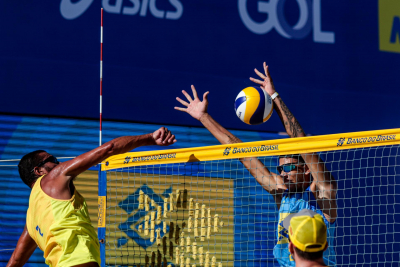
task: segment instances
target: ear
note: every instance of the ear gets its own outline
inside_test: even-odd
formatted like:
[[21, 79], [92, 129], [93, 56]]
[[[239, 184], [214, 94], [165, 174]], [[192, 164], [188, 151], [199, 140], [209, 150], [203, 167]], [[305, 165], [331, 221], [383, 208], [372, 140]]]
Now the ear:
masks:
[[289, 242], [289, 248], [288, 246], [289, 251], [293, 256], [294, 254], [294, 246], [292, 242]]
[[43, 175], [41, 168], [42, 167], [37, 168], [39, 167], [34, 167], [34, 173], [36, 176], [40, 176]]
[[328, 242], [326, 242], [326, 247], [325, 245], [324, 251], [326, 251], [328, 247]]
[[309, 175], [311, 171], [310, 170], [307, 164], [305, 164], [304, 171], [305, 169], [305, 174], [308, 175]]

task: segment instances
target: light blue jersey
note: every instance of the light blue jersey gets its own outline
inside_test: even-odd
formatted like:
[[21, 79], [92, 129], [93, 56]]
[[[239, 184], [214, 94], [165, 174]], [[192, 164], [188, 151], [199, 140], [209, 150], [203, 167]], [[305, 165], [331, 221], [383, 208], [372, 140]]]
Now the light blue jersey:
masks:
[[298, 212], [303, 209], [309, 209], [320, 214], [322, 216], [327, 227], [327, 233], [328, 249], [324, 253], [324, 260], [326, 265], [331, 266], [336, 266], [335, 252], [333, 248], [333, 244], [335, 232], [335, 223], [328, 222], [322, 212], [319, 208], [315, 198], [309, 187], [303, 192], [289, 194], [287, 189], [284, 193], [279, 211], [279, 220], [277, 226], [277, 243], [274, 248], [273, 254], [281, 266], [295, 266], [295, 263], [289, 251], [288, 246], [289, 243], [287, 230], [283, 227], [282, 222], [289, 214]]

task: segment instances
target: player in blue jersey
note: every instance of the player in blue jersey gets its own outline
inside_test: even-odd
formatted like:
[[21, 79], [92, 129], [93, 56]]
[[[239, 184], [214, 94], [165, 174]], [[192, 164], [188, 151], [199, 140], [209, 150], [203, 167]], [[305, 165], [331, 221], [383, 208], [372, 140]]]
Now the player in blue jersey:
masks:
[[[288, 249], [288, 234], [282, 225], [282, 221], [291, 213], [296, 213], [303, 209], [310, 209], [322, 215], [327, 226], [328, 232], [328, 248], [324, 253], [324, 261], [330, 266], [335, 265], [335, 253], [333, 247], [333, 242], [337, 212], [336, 207], [336, 182], [317, 153], [296, 155], [288, 155], [279, 157], [278, 174], [271, 172], [256, 158], [244, 158], [240, 160], [261, 186], [273, 196], [279, 210], [279, 220], [277, 226], [277, 243], [274, 248], [274, 255], [281, 266], [295, 266], [294, 261]], [[223, 144], [238, 143], [242, 141], [224, 128], [207, 113], [208, 102], [207, 97], [209, 92], [204, 93], [202, 102], [198, 97], [195, 89], [192, 84], [193, 99], [185, 90], [181, 91], [189, 101], [187, 102], [177, 97], [178, 101], [187, 108], [175, 107], [176, 110], [186, 112], [199, 121]], [[264, 61], [264, 74], [255, 69], [256, 74], [262, 79], [249, 78], [257, 84], [273, 98], [275, 110], [278, 114], [287, 132], [290, 137], [304, 137], [305, 133], [299, 123], [277, 93], [274, 86], [267, 66]]]

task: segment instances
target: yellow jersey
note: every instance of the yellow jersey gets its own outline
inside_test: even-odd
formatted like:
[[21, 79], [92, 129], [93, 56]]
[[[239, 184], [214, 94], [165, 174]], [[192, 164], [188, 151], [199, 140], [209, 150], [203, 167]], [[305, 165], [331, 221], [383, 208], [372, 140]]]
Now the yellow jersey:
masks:
[[26, 222], [28, 232], [35, 241], [39, 247], [44, 253], [45, 262], [51, 267], [67, 267], [90, 262], [97, 262], [100, 266], [100, 248], [97, 235], [89, 217], [87, 205], [85, 199], [75, 190], [71, 199], [65, 200], [54, 199], [46, 194], [41, 187], [41, 181], [44, 176], [40, 176], [35, 183], [30, 194], [29, 205]]

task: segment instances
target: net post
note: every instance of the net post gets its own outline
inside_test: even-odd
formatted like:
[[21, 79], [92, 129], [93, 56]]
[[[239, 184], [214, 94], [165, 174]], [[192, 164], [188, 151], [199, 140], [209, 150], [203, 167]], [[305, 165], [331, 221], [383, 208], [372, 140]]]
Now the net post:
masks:
[[102, 171], [101, 168], [101, 164], [99, 164], [98, 190], [98, 237], [100, 245], [100, 249], [101, 267], [105, 267], [106, 266], [105, 261], [105, 240], [106, 230], [105, 226], [106, 212], [106, 194], [107, 176], [106, 171]]
[[101, 8], [101, 23], [100, 50], [100, 107], [99, 124], [100, 122], [99, 129], [99, 146], [103, 145], [102, 144], [102, 88], [103, 70], [103, 8]]
[[[99, 164], [98, 179], [98, 237], [100, 245], [100, 256], [101, 262], [100, 267], [106, 267], [105, 260], [105, 240], [106, 230], [105, 226], [106, 206], [106, 185], [107, 181], [106, 176], [106, 172], [101, 170], [101, 164]], [[101, 8], [101, 16], [100, 49], [100, 100], [99, 133], [99, 146], [103, 145], [102, 144], [102, 95], [103, 61], [103, 8]]]

